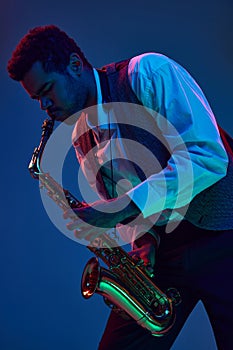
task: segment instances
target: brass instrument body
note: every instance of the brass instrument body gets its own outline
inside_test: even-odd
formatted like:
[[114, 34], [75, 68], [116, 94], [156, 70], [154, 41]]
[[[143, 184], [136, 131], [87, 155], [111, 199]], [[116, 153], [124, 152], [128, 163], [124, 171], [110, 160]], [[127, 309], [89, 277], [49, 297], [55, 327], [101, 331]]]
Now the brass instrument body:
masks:
[[[84, 298], [88, 299], [95, 293], [100, 294], [112, 304], [116, 308], [121, 310], [130, 316], [140, 325], [150, 331], [152, 335], [161, 336], [167, 333], [173, 325], [175, 321], [174, 305], [180, 304], [179, 293], [173, 288], [169, 289], [166, 294], [159, 289], [153, 282], [146, 272], [144, 268], [137, 263], [122, 247], [116, 245], [116, 243], [108, 234], [104, 233], [93, 242], [87, 248], [104, 262], [108, 266], [109, 270], [100, 266], [97, 258], [94, 257], [89, 260], [84, 269], [81, 284], [81, 292]], [[40, 180], [40, 185], [46, 189], [48, 194], [52, 200], [56, 202], [63, 211], [73, 208], [82, 207], [88, 204], [82, 202], [77, 199], [67, 190], [63, 189], [48, 173], [44, 173], [40, 166], [41, 159], [46, 144], [53, 130], [53, 121], [49, 120], [45, 120], [42, 126], [42, 134], [39, 146], [34, 150], [31, 161], [28, 168], [32, 177]], [[69, 217], [73, 219], [78, 217], [74, 214]]]
[[[95, 292], [108, 299], [113, 305], [114, 310], [123, 310], [129, 315], [141, 326], [150, 331], [152, 335], [161, 336], [168, 332], [175, 322], [175, 314], [173, 308], [173, 302], [177, 301], [169, 297], [158, 288], [149, 277], [143, 267], [138, 264], [122, 247], [112, 247], [111, 238], [106, 235], [102, 238], [101, 236], [101, 248], [96, 248], [92, 246], [87, 247], [107, 265], [109, 269], [104, 268], [100, 266], [97, 258], [91, 258], [87, 263], [84, 269], [82, 278], [81, 289], [84, 298], [90, 298]], [[173, 288], [170, 293], [174, 293]]]

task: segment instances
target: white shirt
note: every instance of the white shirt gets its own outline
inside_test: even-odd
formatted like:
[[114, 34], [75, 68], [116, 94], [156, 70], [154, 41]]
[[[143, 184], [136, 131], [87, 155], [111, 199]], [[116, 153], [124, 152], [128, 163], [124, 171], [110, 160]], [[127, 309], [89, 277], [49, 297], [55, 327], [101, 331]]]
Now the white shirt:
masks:
[[[133, 188], [127, 190], [127, 186], [123, 189], [139, 208], [146, 219], [157, 213], [157, 224], [161, 225], [171, 220], [178, 220], [179, 216], [173, 209], [185, 206], [199, 193], [224, 177], [227, 171], [228, 157], [221, 140], [214, 115], [200, 87], [185, 69], [168, 57], [157, 53], [146, 53], [131, 59], [128, 66], [128, 75], [132, 89], [143, 105], [151, 110], [156, 111], [152, 115], [172, 151], [172, 155], [166, 167], [159, 172], [151, 175], [143, 182], [139, 181], [133, 169], [120, 167], [120, 171], [125, 172], [125, 177], [131, 181]], [[116, 138], [112, 144], [108, 142], [102, 142], [99, 132], [104, 132], [105, 126], [96, 130], [97, 155], [98, 163], [103, 164], [108, 160], [124, 157], [124, 145], [121, 141], [120, 131], [111, 127], [111, 123], [115, 121], [114, 113], [106, 112], [102, 100], [98, 74], [94, 68], [97, 90], [100, 123], [110, 124], [111, 132], [115, 133]], [[85, 162], [80, 153], [80, 148], [76, 144], [75, 149], [84, 173], [90, 178], [90, 168], [86, 173]], [[73, 137], [73, 143], [76, 139], [77, 133], [74, 128]], [[88, 125], [92, 127], [87, 114], [85, 117]], [[113, 164], [116, 170], [118, 164]]]

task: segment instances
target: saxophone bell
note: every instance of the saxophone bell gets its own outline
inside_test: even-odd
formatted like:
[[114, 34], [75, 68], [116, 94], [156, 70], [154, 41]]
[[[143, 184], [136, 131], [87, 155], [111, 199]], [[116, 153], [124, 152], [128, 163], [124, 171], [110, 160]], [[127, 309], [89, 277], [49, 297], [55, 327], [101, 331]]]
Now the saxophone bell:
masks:
[[101, 269], [100, 266], [98, 259], [96, 257], [92, 257], [86, 264], [83, 271], [81, 282], [81, 292], [82, 296], [86, 299], [89, 299], [97, 290], [100, 278]]
[[[93, 256], [87, 263], [83, 271], [81, 282], [81, 293], [84, 298], [88, 299], [96, 293], [103, 296], [105, 303], [122, 317], [127, 319], [132, 318], [141, 326], [150, 331], [153, 336], [164, 336], [171, 328], [175, 321], [175, 313], [173, 307], [179, 303], [181, 299], [178, 291], [174, 288], [170, 288], [165, 294], [152, 282], [140, 267], [131, 266], [131, 260], [125, 262], [117, 267], [117, 272], [112, 265], [109, 270], [100, 266], [98, 259]], [[123, 249], [119, 255], [122, 255]], [[133, 282], [131, 286], [129, 282]]]

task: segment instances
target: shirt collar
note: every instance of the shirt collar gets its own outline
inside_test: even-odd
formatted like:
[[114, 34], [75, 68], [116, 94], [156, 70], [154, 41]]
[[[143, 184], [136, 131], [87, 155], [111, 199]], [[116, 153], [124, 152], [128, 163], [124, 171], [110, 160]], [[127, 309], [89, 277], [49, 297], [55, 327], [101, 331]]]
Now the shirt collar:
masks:
[[102, 129], [106, 129], [108, 124], [108, 114], [104, 107], [104, 104], [102, 98], [102, 93], [101, 89], [100, 80], [98, 72], [95, 68], [93, 68], [94, 76], [96, 84], [97, 92], [97, 102], [98, 108], [97, 106], [98, 116], [98, 124], [101, 130]]
[[102, 94], [101, 89], [99, 76], [97, 70], [94, 68], [93, 67], [94, 76], [96, 84], [97, 92], [97, 104], [102, 104]]

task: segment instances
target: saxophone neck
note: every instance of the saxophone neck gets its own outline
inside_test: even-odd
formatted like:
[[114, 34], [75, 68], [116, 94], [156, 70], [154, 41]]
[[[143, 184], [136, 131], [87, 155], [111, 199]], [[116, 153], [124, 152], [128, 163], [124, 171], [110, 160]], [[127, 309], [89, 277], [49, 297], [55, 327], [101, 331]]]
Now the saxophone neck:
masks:
[[54, 120], [45, 119], [43, 123], [41, 129], [42, 127], [42, 133], [40, 142], [39, 146], [35, 148], [30, 162], [28, 168], [29, 171], [32, 177], [36, 179], [39, 179], [39, 175], [43, 172], [40, 165], [44, 149], [47, 142], [53, 131], [54, 124]]

